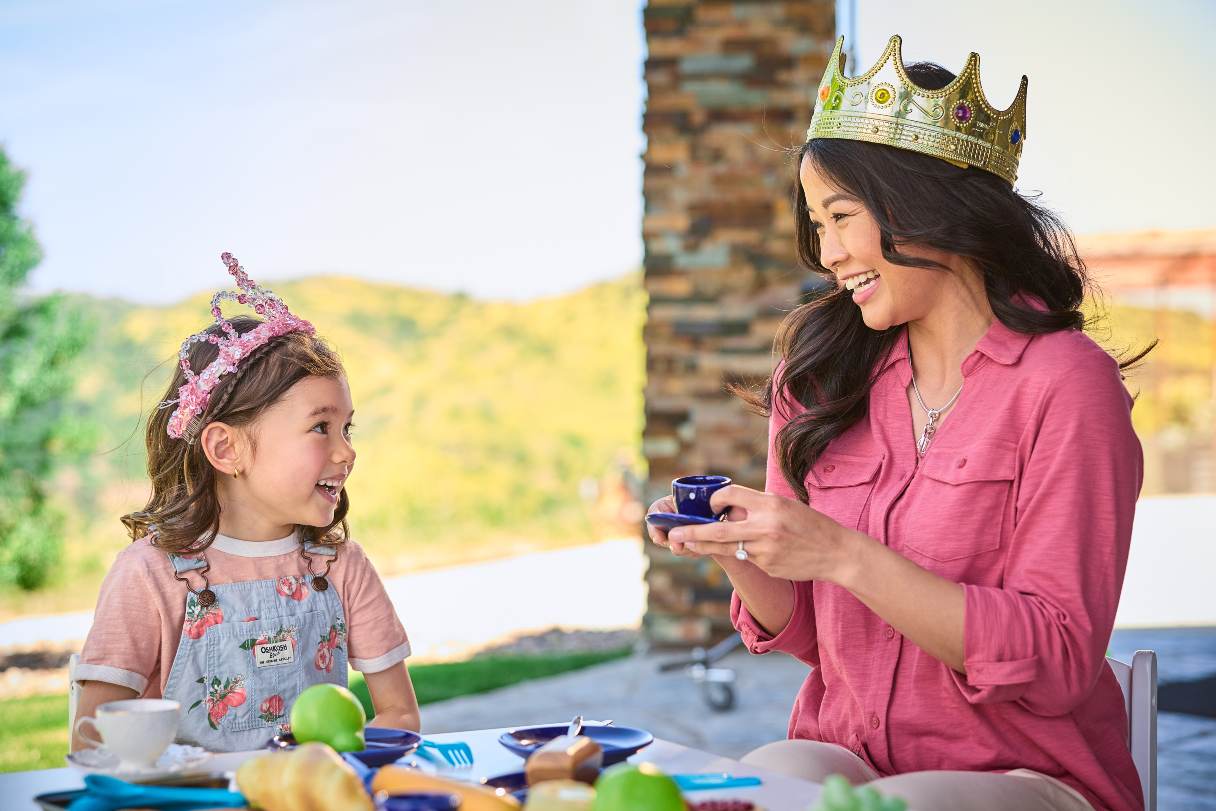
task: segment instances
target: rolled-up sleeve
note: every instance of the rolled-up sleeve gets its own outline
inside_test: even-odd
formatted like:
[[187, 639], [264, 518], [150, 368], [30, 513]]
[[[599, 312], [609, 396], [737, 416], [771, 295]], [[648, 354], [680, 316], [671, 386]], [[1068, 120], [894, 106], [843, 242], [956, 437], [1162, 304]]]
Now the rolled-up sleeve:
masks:
[[[731, 620], [748, 650], [755, 655], [779, 650], [813, 666], [818, 666], [817, 640], [812, 587], [812, 582], [793, 582], [794, 605], [790, 620], [781, 632], [774, 637], [755, 620], [736, 592], [731, 596]], [[784, 478], [776, 448], [776, 437], [792, 416], [802, 410], [802, 406], [787, 395], [781, 381], [783, 365], [779, 364], [774, 374], [774, 388], [781, 394], [774, 398], [774, 405], [769, 420], [765, 491], [789, 498], [795, 498], [794, 492]]]
[[1015, 701], [1031, 712], [1046, 716], [1068, 714], [1090, 693], [1105, 665], [1105, 649], [1112, 629], [1128, 557], [1135, 504], [1142, 481], [1142, 451], [1130, 420], [1131, 402], [1113, 359], [1098, 350], [1058, 377], [1045, 393], [1026, 437], [1032, 448], [1024, 465], [1015, 505], [1015, 523], [1001, 587], [965, 584], [964, 675], [952, 672], [956, 685], [971, 704]]
[[752, 616], [737, 594], [732, 595], [731, 608], [731, 620], [748, 651], [754, 654], [762, 654], [774, 651], [786, 653], [813, 667], [818, 667], [817, 635], [810, 582], [794, 582], [793, 587], [794, 603], [791, 618], [784, 629], [774, 637], [769, 634]]
[[76, 682], [95, 681], [124, 686], [143, 696], [147, 691], [150, 677], [156, 669], [160, 658], [161, 628], [166, 621], [158, 609], [160, 604], [152, 584], [146, 561], [138, 556], [138, 549], [130, 545], [121, 552], [102, 583], [92, 624], [74, 671]]

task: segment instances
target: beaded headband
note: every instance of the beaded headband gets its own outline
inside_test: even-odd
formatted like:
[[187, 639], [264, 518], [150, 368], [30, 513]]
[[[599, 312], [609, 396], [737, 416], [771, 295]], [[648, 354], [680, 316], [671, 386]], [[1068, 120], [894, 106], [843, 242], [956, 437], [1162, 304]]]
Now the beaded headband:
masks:
[[[315, 329], [312, 324], [293, 315], [285, 304], [272, 292], [257, 285], [247, 276], [237, 259], [225, 251], [221, 256], [229, 273], [234, 277], [241, 292], [219, 291], [211, 299], [211, 313], [225, 335], [210, 334], [205, 330], [191, 336], [182, 343], [179, 353], [179, 363], [187, 381], [179, 388], [177, 399], [161, 402], [159, 409], [177, 405], [168, 422], [167, 434], [174, 438], [183, 438], [192, 443], [200, 426], [200, 418], [207, 409], [211, 394], [225, 374], [233, 373], [241, 361], [274, 338], [292, 333], [315, 334]], [[266, 320], [242, 335], [221, 315], [220, 302], [224, 300], [229, 300], [250, 306], [257, 314], [265, 316]], [[218, 346], [218, 356], [199, 374], [195, 374], [189, 363], [188, 356], [191, 345], [204, 340]]]

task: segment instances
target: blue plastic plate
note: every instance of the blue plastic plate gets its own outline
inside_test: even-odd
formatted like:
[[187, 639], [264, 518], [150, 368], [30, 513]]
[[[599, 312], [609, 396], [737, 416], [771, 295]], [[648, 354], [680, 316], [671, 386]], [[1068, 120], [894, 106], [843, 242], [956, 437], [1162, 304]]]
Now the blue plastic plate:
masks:
[[502, 790], [521, 802], [527, 802], [528, 789], [525, 771], [507, 773], [493, 777], [484, 778], [481, 783], [490, 788]]
[[[419, 734], [408, 730], [372, 727], [368, 726], [364, 731], [366, 749], [360, 751], [348, 753], [371, 768], [375, 768], [392, 763], [417, 749], [422, 739]], [[267, 744], [267, 748], [274, 750], [294, 748], [297, 744], [292, 734], [277, 735]]]
[[[603, 765], [608, 766], [622, 761], [653, 742], [653, 736], [647, 731], [630, 727], [596, 725], [583, 727], [581, 734], [594, 740], [603, 749]], [[506, 748], [525, 759], [533, 752], [554, 738], [564, 735], [569, 727], [565, 724], [521, 727], [508, 730], [500, 736], [499, 741]]]
[[716, 523], [716, 519], [676, 513], [657, 512], [646, 515], [646, 521], [651, 524], [662, 529], [667, 530], [679, 526], [685, 526]]

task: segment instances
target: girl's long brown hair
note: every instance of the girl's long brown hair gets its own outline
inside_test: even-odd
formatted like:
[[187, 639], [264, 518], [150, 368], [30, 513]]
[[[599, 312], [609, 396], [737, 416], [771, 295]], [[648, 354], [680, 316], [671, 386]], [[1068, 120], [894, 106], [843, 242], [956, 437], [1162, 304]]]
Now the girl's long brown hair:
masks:
[[[173, 553], [201, 551], [210, 545], [219, 529], [220, 509], [216, 487], [216, 472], [197, 443], [186, 438], [174, 439], [166, 431], [173, 407], [156, 408], [148, 419], [146, 439], [148, 475], [153, 489], [144, 509], [124, 515], [121, 520], [133, 540], [150, 535], [155, 545]], [[225, 376], [212, 392], [207, 410], [199, 418], [199, 427], [218, 420], [234, 427], [248, 426], [298, 381], [311, 376], [334, 377], [345, 375], [341, 361], [322, 339], [297, 332], [273, 339], [241, 362], [235, 372]], [[333, 522], [327, 527], [299, 526], [302, 540], [339, 544], [348, 536], [349, 498], [344, 488], [340, 494]], [[218, 355], [218, 346], [201, 340], [190, 347], [188, 358], [191, 368], [199, 373]], [[240, 315], [229, 321], [240, 335], [260, 325], [260, 319]], [[179, 366], [161, 401], [173, 400], [186, 378]], [[207, 329], [207, 335], [224, 335], [218, 324]]]
[[[927, 246], [969, 259], [980, 270], [994, 315], [1008, 328], [1031, 335], [1086, 327], [1081, 307], [1087, 291], [1095, 290], [1067, 227], [1053, 214], [987, 171], [961, 168], [931, 156], [877, 144], [841, 139], [817, 139], [807, 142], [797, 154], [799, 164], [807, 157], [833, 184], [859, 198], [878, 224], [883, 258], [895, 265], [949, 270], [944, 265], [900, 252], [900, 246]], [[780, 381], [770, 378], [756, 391], [737, 386], [732, 389], [766, 417], [781, 400], [779, 388], [806, 410], [787, 422], [774, 441], [784, 478], [801, 501], [809, 500], [804, 477], [832, 440], [866, 415], [868, 397], [880, 361], [890, 353], [902, 326], [879, 332], [868, 329], [850, 298], [836, 291], [817, 297], [793, 310], [779, 328], [774, 349], [785, 362]], [[836, 287], [834, 274], [819, 262], [820, 247], [800, 181], [795, 180], [793, 195], [797, 252], [801, 263]], [[956, 77], [951, 72], [930, 62], [907, 66], [909, 77], [924, 89], [941, 89]], [[1030, 294], [1047, 305], [1044, 312], [1018, 302], [1018, 294]], [[1153, 344], [1129, 359], [1120, 359], [1121, 370], [1135, 364], [1151, 351]]]

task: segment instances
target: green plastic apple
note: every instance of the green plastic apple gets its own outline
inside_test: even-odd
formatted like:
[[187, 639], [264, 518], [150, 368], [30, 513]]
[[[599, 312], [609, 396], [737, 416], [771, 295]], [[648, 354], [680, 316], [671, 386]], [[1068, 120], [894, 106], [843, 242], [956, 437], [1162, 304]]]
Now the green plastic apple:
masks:
[[298, 743], [317, 741], [327, 744], [337, 752], [359, 751], [365, 748], [364, 729], [367, 719], [362, 704], [350, 690], [334, 684], [324, 683], [308, 687], [297, 698], [292, 707], [290, 717], [292, 733]]
[[597, 811], [638, 811], [642, 809], [649, 811], [686, 811], [687, 807], [678, 786], [672, 778], [650, 763], [633, 764], [620, 763], [603, 771], [595, 783], [596, 794], [593, 809]]

